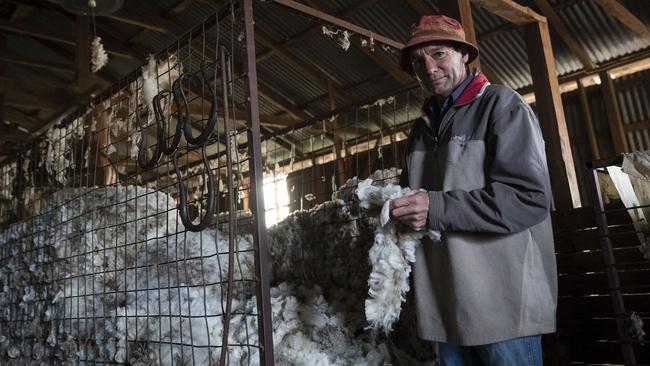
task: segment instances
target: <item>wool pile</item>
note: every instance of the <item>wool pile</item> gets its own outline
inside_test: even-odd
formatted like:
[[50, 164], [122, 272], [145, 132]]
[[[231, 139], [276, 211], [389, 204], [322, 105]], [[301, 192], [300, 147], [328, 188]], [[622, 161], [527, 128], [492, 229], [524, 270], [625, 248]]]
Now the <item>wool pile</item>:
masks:
[[[8, 365], [41, 364], [127, 363], [137, 365], [208, 364], [218, 362], [222, 342], [228, 269], [228, 234], [214, 228], [198, 233], [186, 232], [178, 218], [175, 201], [168, 194], [145, 187], [64, 188], [41, 202], [31, 219], [13, 224], [0, 234], [0, 282], [2, 289], [0, 296], [0, 363]], [[348, 202], [338, 199], [308, 211], [297, 212], [268, 232], [273, 281], [271, 291], [275, 357], [278, 365], [389, 365], [396, 355], [412, 361], [401, 348], [364, 330], [363, 301], [367, 293], [368, 251], [375, 228], [372, 220], [363, 216], [357, 202]], [[254, 287], [254, 263], [251, 234], [237, 232], [232, 312], [229, 330], [228, 365], [254, 365], [258, 363], [257, 304]], [[315, 239], [322, 235], [328, 239], [320, 247]]]

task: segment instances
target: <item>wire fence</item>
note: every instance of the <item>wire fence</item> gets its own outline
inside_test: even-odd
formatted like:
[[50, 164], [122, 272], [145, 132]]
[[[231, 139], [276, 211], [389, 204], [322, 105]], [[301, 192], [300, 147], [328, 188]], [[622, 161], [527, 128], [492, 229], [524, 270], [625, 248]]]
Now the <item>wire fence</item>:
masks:
[[246, 62], [245, 14], [239, 3], [231, 3], [212, 14], [167, 49], [151, 57], [141, 70], [120, 81], [90, 105], [69, 115], [26, 152], [1, 168], [0, 242], [1, 292], [0, 347], [2, 364], [23, 364], [27, 360], [49, 363], [136, 364], [258, 364], [262, 347], [258, 330], [260, 277], [257, 273], [255, 229], [250, 223], [251, 174], [244, 174], [252, 160], [250, 152], [236, 147], [247, 141], [248, 73], [237, 68]]
[[[368, 253], [377, 223], [355, 202], [354, 191], [360, 180], [371, 177], [377, 186], [397, 182], [408, 132], [413, 122], [420, 117], [423, 94], [411, 87], [282, 128], [261, 126], [261, 157], [255, 158], [248, 114], [251, 81], [256, 81], [246, 65], [254, 51], [247, 43], [245, 21], [251, 21], [237, 1], [215, 12], [174, 44], [152, 58], [137, 72], [117, 83], [90, 106], [67, 117], [22, 155], [0, 168], [0, 225], [0, 281], [4, 287], [0, 297], [0, 363], [21, 364], [30, 361], [67, 364], [201, 365], [216, 364], [242, 365], [269, 364], [274, 351], [277, 364], [408, 364], [432, 358], [432, 347], [416, 340], [412, 302], [408, 301], [392, 336], [369, 334], [363, 311], [370, 269]], [[260, 230], [255, 197], [264, 189], [269, 230]], [[269, 234], [268, 263], [261, 254], [260, 237]], [[255, 182], [253, 173], [258, 162], [264, 167], [265, 180]], [[272, 278], [270, 291], [264, 292], [264, 268], [267, 264]], [[270, 347], [263, 323], [272, 318], [273, 343]]]

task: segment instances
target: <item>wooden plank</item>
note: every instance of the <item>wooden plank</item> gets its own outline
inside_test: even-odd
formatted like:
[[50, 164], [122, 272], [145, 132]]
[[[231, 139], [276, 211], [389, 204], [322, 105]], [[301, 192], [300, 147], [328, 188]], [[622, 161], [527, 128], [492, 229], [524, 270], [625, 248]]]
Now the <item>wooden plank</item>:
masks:
[[547, 0], [534, 0], [535, 4], [539, 7], [542, 13], [547, 19], [559, 35], [560, 37], [572, 52], [580, 61], [585, 68], [592, 69], [596, 66], [591, 60], [584, 47], [577, 41], [573, 35], [567, 28], [563, 22]]
[[[583, 296], [596, 294], [605, 295], [609, 294], [610, 290], [607, 280], [607, 275], [602, 270], [598, 272], [594, 272], [577, 274], [567, 274], [558, 276], [558, 287], [560, 295], [579, 295]], [[650, 265], [648, 268], [632, 270], [619, 270], [618, 275], [622, 292], [628, 294], [637, 294], [650, 293]]]
[[546, 22], [546, 18], [538, 14], [529, 8], [518, 4], [511, 0], [472, 0], [472, 3], [479, 7], [484, 8], [492, 13], [505, 19], [512, 23], [519, 25], [524, 25], [537, 22]]
[[[328, 80], [333, 80], [331, 75], [326, 74], [315, 66], [309, 64], [298, 58], [271, 38], [269, 35], [258, 29], [256, 29], [256, 40], [266, 47], [274, 50], [274, 52], [286, 62], [291, 68], [324, 86], [328, 84]], [[338, 98], [352, 101], [354, 98], [347, 94], [338, 83], [334, 82], [333, 90]]]
[[[396, 63], [395, 60], [387, 57], [380, 47], [375, 47], [374, 49], [370, 49], [370, 47], [364, 47], [356, 42], [351, 42], [351, 47], [360, 51], [372, 61], [383, 69], [394, 79], [404, 86], [405, 85], [414, 84], [415, 82], [412, 76], [401, 70]], [[312, 0], [307, 0], [306, 4], [317, 10], [325, 12], [332, 13], [331, 9], [328, 7], [324, 7], [320, 4], [316, 4], [316, 2]], [[328, 83], [328, 95], [331, 94]]]
[[[558, 274], [572, 274], [590, 272], [594, 272], [602, 270], [604, 265], [602, 254], [598, 248], [590, 251], [580, 251], [562, 252], [556, 253], [557, 267]], [[613, 250], [616, 262], [617, 269], [624, 270], [632, 270], [648, 268], [650, 264], [642, 255], [637, 246], [623, 248], [617, 248]]]
[[639, 35], [646, 40], [650, 42], [650, 28], [641, 20], [626, 8], [617, 0], [596, 0], [596, 3], [606, 12], [617, 19], [627, 27]]
[[579, 98], [585, 124], [585, 130], [586, 130], [593, 159], [598, 160], [601, 158], [597, 139], [594, 128], [593, 123], [592, 117], [588, 100], [586, 90], [582, 81], [578, 80], [578, 86]]
[[[342, 143], [341, 139], [339, 135], [339, 128], [338, 119], [335, 119], [334, 122], [333, 141], [335, 150], [336, 166], [335, 175], [336, 177], [337, 187], [342, 187], [346, 180], [345, 171], [345, 162], [344, 158], [342, 154]], [[337, 106], [333, 91], [333, 84], [331, 81], [328, 83], [329, 99], [329, 106], [331, 111], [335, 111]]]
[[90, 81], [90, 59], [91, 55], [90, 48], [91, 44], [90, 35], [90, 19], [88, 16], [78, 15], [76, 17], [76, 36], [75, 55], [76, 77], [76, 85], [81, 91], [85, 91], [89, 85]]
[[52, 71], [61, 72], [71, 74], [75, 73], [74, 66], [69, 64], [51, 61], [46, 61], [38, 59], [23, 57], [12, 55], [2, 52], [0, 55], [0, 61], [4, 62], [17, 64], [32, 67], [44, 69]]
[[317, 18], [364, 36], [368, 38], [372, 37], [377, 42], [382, 43], [399, 50], [399, 49], [403, 48], [404, 44], [377, 33], [372, 32], [366, 29], [351, 23], [312, 8], [296, 2], [292, 0], [273, 0], [273, 2], [282, 5], [300, 12]]
[[[47, 29], [41, 26], [33, 25], [27, 26], [10, 22], [5, 20], [0, 19], [0, 30], [1, 30], [36, 39], [47, 40], [71, 46], [75, 46], [75, 38], [73, 34], [62, 31], [58, 29]], [[116, 56], [129, 59], [141, 59], [138, 54], [119, 43], [114, 41], [111, 37], [102, 36], [102, 42], [104, 45], [107, 53]]]
[[[610, 295], [604, 295], [602, 296], [572, 296], [566, 297], [560, 296], [558, 300], [561, 306], [576, 314], [588, 312], [590, 317], [612, 317], [614, 314]], [[624, 294], [623, 298], [625, 305], [626, 311], [639, 311], [646, 312], [650, 311], [650, 294]]]
[[560, 210], [567, 210], [581, 206], [579, 190], [571, 149], [571, 145], [565, 119], [558, 83], [550, 37], [547, 23], [538, 22], [528, 25], [525, 30], [528, 56], [535, 93], [540, 125], [546, 142], [546, 151], [549, 169], [554, 174], [551, 174], [551, 184], [554, 197], [555, 207]]
[[615, 152], [617, 154], [625, 153], [630, 151], [623, 124], [619, 107], [615, 86], [608, 72], [604, 71], [599, 73], [604, 102], [606, 106], [608, 119]]
[[625, 132], [636, 131], [646, 130], [650, 129], [650, 120], [646, 120], [642, 121], [639, 121], [628, 124], [625, 124], [624, 127]]
[[[440, 13], [448, 16], [459, 21], [462, 25], [465, 32], [466, 40], [470, 43], [476, 45], [478, 44], [474, 28], [471, 10], [470, 0], [441, 0], [439, 3]], [[480, 68], [480, 57], [477, 57], [470, 65], [470, 72], [473, 72]]]

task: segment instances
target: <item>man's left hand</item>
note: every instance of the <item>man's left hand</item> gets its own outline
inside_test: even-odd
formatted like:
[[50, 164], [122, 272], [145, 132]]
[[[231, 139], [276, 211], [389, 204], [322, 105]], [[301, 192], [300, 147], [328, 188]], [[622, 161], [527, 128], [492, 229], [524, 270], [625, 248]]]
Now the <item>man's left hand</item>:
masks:
[[427, 192], [420, 191], [414, 194], [398, 198], [391, 201], [390, 206], [390, 210], [391, 218], [398, 220], [417, 231], [424, 229], [427, 224], [429, 205], [429, 196]]

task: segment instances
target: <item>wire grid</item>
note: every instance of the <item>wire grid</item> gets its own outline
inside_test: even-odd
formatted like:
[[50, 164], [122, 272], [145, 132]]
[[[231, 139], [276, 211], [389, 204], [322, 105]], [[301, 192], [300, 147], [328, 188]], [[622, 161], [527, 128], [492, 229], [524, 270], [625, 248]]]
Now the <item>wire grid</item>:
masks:
[[[272, 277], [301, 282], [318, 283], [327, 291], [331, 288], [346, 288], [362, 299], [367, 293], [367, 280], [370, 269], [367, 258], [367, 251], [373, 243], [374, 229], [369, 222], [367, 214], [361, 211], [354, 198], [354, 191], [359, 181], [371, 177], [378, 184], [397, 184], [407, 137], [413, 121], [421, 116], [422, 94], [415, 88], [335, 111], [328, 115], [319, 117], [295, 127], [270, 135], [263, 141], [262, 148], [268, 175], [275, 176], [286, 174], [287, 189], [289, 193], [288, 212], [303, 210], [292, 214], [292, 220], [302, 222], [301, 227], [306, 228], [299, 238], [283, 232], [282, 227], [269, 229], [270, 242], [277, 245], [279, 233], [300, 242], [292, 244], [300, 250], [277, 253], [282, 249], [273, 246], [269, 248], [272, 258], [286, 255], [285, 260], [290, 266], [274, 265]], [[278, 208], [267, 204], [266, 210], [274, 210]], [[333, 206], [331, 210], [322, 204]], [[288, 225], [280, 222], [279, 226]]]
[[[186, 230], [178, 218], [178, 178], [188, 185], [191, 218], [196, 219], [207, 206], [206, 169], [200, 160], [201, 148], [182, 141], [177, 158], [182, 177], [175, 176], [171, 157], [163, 155], [152, 169], [142, 169], [136, 161], [139, 150], [154, 147], [156, 126], [148, 99], [152, 93], [168, 90], [180, 74], [198, 72], [203, 62], [219, 62], [220, 47], [226, 47], [235, 68], [243, 61], [243, 15], [235, 3], [229, 3], [159, 55], [150, 75], [137, 73], [117, 83], [89, 109], [77, 111], [32, 146], [27, 156], [2, 167], [2, 203], [0, 217], [3, 228], [0, 245], [3, 291], [0, 295], [3, 310], [0, 325], [3, 365], [38, 360], [48, 363], [203, 365], [219, 363], [228, 300], [227, 291], [229, 252], [228, 230], [235, 231], [234, 266], [227, 364], [258, 364], [259, 351], [254, 253], [247, 199], [251, 186], [244, 174], [250, 159], [242, 149], [232, 149], [234, 190], [227, 192], [225, 139], [230, 138], [234, 146], [245, 145], [245, 121], [231, 121], [234, 132], [226, 137], [222, 106], [226, 95], [231, 116], [240, 118], [246, 101], [233, 97], [246, 94], [247, 77], [236, 70], [224, 93], [220, 72], [211, 69], [212, 80], [186, 84], [195, 137], [206, 124], [210, 104], [206, 87], [214, 84], [219, 98], [219, 119], [206, 150], [210, 157], [208, 168], [218, 186], [216, 212], [206, 229], [199, 233]], [[161, 103], [170, 120], [164, 137], [169, 144], [178, 112], [169, 98]], [[227, 195], [235, 195], [236, 221], [229, 221]], [[148, 137], [141, 141], [139, 123]]]

